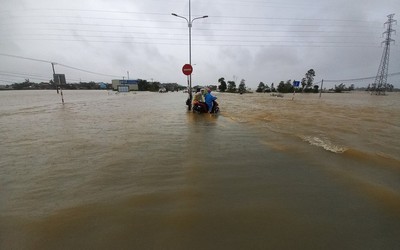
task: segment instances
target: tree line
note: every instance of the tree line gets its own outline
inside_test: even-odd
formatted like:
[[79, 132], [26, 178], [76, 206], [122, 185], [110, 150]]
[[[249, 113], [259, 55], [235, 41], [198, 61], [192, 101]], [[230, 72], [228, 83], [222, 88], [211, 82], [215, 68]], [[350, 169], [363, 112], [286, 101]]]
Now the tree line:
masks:
[[218, 86], [218, 90], [221, 92], [240, 93], [246, 93], [247, 91], [246, 85], [244, 79], [241, 80], [238, 87], [236, 85], [235, 81], [228, 81], [226, 82], [224, 77], [221, 77], [218, 81], [220, 85]]
[[[315, 74], [315, 70], [311, 69], [306, 72], [305, 77], [301, 81], [301, 86], [294, 86], [291, 80], [282, 81], [276, 86], [272, 82], [270, 86], [260, 81], [256, 91], [257, 92], [271, 92], [290, 93], [295, 91], [302, 92], [313, 93], [311, 92], [317, 93], [319, 89], [319, 85], [313, 85]], [[225, 81], [225, 78], [221, 77], [218, 81], [220, 85], [218, 87], [219, 91], [221, 92], [240, 93], [244, 93], [248, 92], [246, 86], [244, 78], [241, 80], [239, 85], [237, 88], [235, 81]]]
[[[265, 82], [260, 82], [255, 92], [263, 93], [268, 92], [291, 93], [295, 92], [312, 93], [317, 93], [321, 90], [318, 84], [314, 84], [315, 73], [314, 69], [309, 69], [305, 74], [305, 75], [298, 84], [294, 84], [295, 82], [291, 80], [284, 81], [280, 81], [277, 87], [273, 82], [269, 85], [264, 83]], [[219, 91], [221, 92], [240, 93], [244, 93], [248, 92], [245, 84], [245, 80], [242, 79], [237, 89], [235, 81], [225, 81], [225, 78], [221, 77], [218, 81], [220, 85], [218, 87]], [[347, 87], [343, 82], [341, 84], [333, 86], [335, 87], [328, 90], [332, 92], [339, 93], [347, 91], [351, 91], [355, 90], [354, 83]], [[359, 90], [373, 91], [375, 88], [375, 86], [370, 84], [367, 88], [362, 88]], [[385, 90], [389, 92], [394, 91], [394, 86], [388, 83]]]
[[[10, 85], [6, 85], [6, 89], [21, 90], [36, 90], [55, 89], [58, 87], [57, 86], [52, 79], [48, 82], [42, 82], [38, 83], [32, 82], [28, 79], [25, 79], [25, 81], [20, 83], [14, 83]], [[69, 89], [73, 90], [80, 89], [101, 89], [99, 88], [111, 89], [111, 85], [109, 84], [104, 84], [104, 86], [98, 83], [96, 83], [92, 81], [88, 82], [83, 82], [71, 84], [72, 83], [66, 84], [62, 84], [62, 88], [65, 89]]]
[[[56, 89], [57, 86], [52, 79], [48, 82], [43, 82], [37, 83], [33, 82], [26, 78], [25, 81], [20, 83], [14, 83], [10, 85], [6, 85], [4, 89], [21, 90], [37, 90]], [[149, 82], [146, 80], [138, 79], [138, 91], [147, 91], [158, 92], [160, 88], [164, 88], [168, 91], [177, 91], [185, 89], [186, 87], [181, 86], [176, 83], [171, 83]], [[91, 90], [98, 89], [112, 89], [112, 85], [105, 83], [97, 83], [93, 81], [88, 82], [70, 83], [60, 85], [64, 89], [74, 90], [83, 89]]]
[[166, 92], [170, 91], [172, 92], [176, 91], [180, 91], [187, 88], [176, 83], [170, 83], [150, 82], [146, 81], [148, 80], [138, 79], [138, 89], [139, 91], [143, 91], [158, 92], [160, 89], [164, 88]]

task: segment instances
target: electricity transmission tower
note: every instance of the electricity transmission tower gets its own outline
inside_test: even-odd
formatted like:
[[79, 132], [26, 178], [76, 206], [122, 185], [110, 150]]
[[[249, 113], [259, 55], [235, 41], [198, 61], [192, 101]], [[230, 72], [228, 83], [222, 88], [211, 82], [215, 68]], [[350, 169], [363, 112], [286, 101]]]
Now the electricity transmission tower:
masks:
[[379, 68], [373, 85], [372, 86], [372, 91], [377, 95], [381, 95], [381, 94], [385, 95], [385, 93], [387, 86], [387, 81], [389, 62], [390, 46], [391, 42], [395, 42], [391, 38], [391, 34], [396, 31], [392, 28], [392, 23], [397, 23], [397, 21], [393, 19], [394, 14], [387, 15], [388, 19], [389, 20], [385, 22], [385, 26], [387, 26], [387, 30], [382, 34], [386, 36], [385, 41], [381, 42], [384, 44], [384, 48]]

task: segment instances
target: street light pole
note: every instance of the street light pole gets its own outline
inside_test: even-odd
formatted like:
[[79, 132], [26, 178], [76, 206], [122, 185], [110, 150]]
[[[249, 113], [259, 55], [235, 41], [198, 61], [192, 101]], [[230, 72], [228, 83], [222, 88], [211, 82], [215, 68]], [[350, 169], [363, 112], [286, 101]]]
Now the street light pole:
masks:
[[[189, 20], [188, 24], [189, 34], [189, 63], [191, 66], [191, 31], [193, 19], [192, 21], [190, 21], [191, 19], [191, 0], [189, 0], [189, 17], [188, 21]], [[190, 79], [190, 88], [192, 87], [191, 84], [192, 83], [191, 80], [191, 74], [189, 75]]]
[[[185, 19], [186, 20], [188, 24], [189, 34], [189, 64], [192, 65], [191, 60], [191, 34], [192, 24], [194, 20], [205, 18], [209, 18], [208, 17], [207, 15], [204, 16], [191, 19], [191, 1], [189, 0], [189, 17], [188, 19], [185, 17], [178, 15], [174, 13], [171, 13], [171, 15], [181, 18]], [[188, 110], [190, 111], [191, 110], [192, 96], [192, 78], [191, 73], [188, 77], [189, 87], [188, 91], [189, 93], [189, 98], [190, 102], [188, 106]]]

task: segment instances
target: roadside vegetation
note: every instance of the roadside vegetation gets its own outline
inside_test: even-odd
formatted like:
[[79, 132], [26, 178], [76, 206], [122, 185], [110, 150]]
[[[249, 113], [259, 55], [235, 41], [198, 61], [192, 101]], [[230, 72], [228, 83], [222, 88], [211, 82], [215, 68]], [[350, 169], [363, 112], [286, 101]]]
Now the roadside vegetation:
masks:
[[[256, 92], [261, 93], [294, 93], [292, 92], [301, 93], [319, 93], [321, 90], [319, 84], [314, 83], [316, 73], [315, 73], [314, 69], [309, 69], [301, 80], [300, 82], [289, 80], [284, 81], [280, 81], [277, 85], [273, 83], [268, 84], [261, 81], [258, 85]], [[218, 78], [218, 89], [220, 92], [239, 93], [246, 93], [250, 92], [246, 86], [243, 78], [237, 88], [235, 81], [226, 81], [224, 77]], [[356, 90], [363, 91], [373, 91], [373, 86], [369, 85], [365, 88], [358, 88], [356, 89], [354, 83], [347, 86], [343, 83], [338, 84], [340, 85], [336, 85], [332, 88], [323, 90], [324, 92], [339, 93], [352, 91]], [[390, 92], [397, 91], [392, 84], [388, 84], [386, 90], [386, 91]]]
[[[55, 85], [52, 79], [48, 82], [43, 82], [37, 83], [33, 82], [28, 79], [25, 79], [25, 81], [21, 83], [14, 83], [10, 85], [6, 85], [4, 89], [23, 90], [31, 90], [56, 89], [56, 83]], [[63, 84], [62, 87], [64, 89], [101, 89], [99, 88], [107, 89], [111, 89], [111, 85], [110, 84], [102, 83], [96, 83], [92, 81], [90, 82], [83, 82], [71, 84]]]
[[[256, 92], [261, 93], [300, 93], [320, 93], [320, 86], [314, 83], [315, 73], [314, 69], [309, 69], [301, 80], [300, 82], [289, 80], [281, 81], [277, 84], [273, 83], [268, 84], [263, 82], [259, 82]], [[162, 92], [170, 92], [187, 90], [187, 86], [182, 86], [175, 83], [169, 83], [151, 82], [142, 79], [138, 79], [138, 91], [144, 91], [157, 92], [162, 90]], [[218, 85], [208, 85], [208, 87], [214, 91], [233, 93], [251, 93], [252, 91], [246, 85], [245, 79], [242, 79], [238, 85], [235, 81], [226, 81], [224, 77], [218, 79]], [[56, 89], [57, 87], [53, 81], [36, 83], [29, 80], [28, 78], [23, 82], [0, 86], [0, 90], [33, 90]], [[81, 89], [85, 90], [100, 89], [112, 89], [112, 85], [105, 83], [97, 83], [93, 81], [88, 82], [68, 83], [61, 86], [64, 89], [76, 90]], [[353, 91], [353, 90], [366, 91], [373, 91], [374, 87], [370, 84], [366, 87], [356, 89], [354, 83], [347, 86], [343, 82], [333, 88], [322, 90], [325, 92], [339, 93]], [[393, 84], [388, 84], [386, 90], [387, 92], [400, 91], [393, 86]], [[193, 87], [193, 90], [204, 87], [198, 85]]]
[[[38, 83], [30, 81], [29, 79], [25, 79], [25, 81], [20, 83], [15, 83], [8, 85], [3, 86], [0, 90], [37, 90], [56, 89], [57, 87], [53, 80], [51, 80], [48, 82], [42, 82]], [[145, 91], [158, 92], [162, 88], [167, 91], [179, 91], [187, 88], [176, 83], [171, 83], [149, 82], [146, 80], [138, 79], [138, 91]], [[86, 82], [72, 83], [62, 84], [62, 89], [75, 90], [88, 90], [103, 89], [107, 89], [112, 90], [112, 84], [102, 83], [97, 83], [92, 81], [90, 82]]]

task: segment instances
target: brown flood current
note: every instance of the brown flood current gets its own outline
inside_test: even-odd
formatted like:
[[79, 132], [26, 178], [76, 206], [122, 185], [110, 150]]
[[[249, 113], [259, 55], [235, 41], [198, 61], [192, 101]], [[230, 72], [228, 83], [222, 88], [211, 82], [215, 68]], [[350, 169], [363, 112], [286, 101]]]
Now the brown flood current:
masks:
[[259, 93], [240, 95], [216, 92], [222, 113], [217, 116], [188, 113], [184, 104], [188, 94], [180, 93], [139, 93], [117, 94], [105, 91], [64, 91], [65, 105], [61, 105], [61, 97], [53, 91], [2, 91], [0, 97], [0, 249], [400, 249], [400, 93], [391, 93], [387, 96], [375, 96], [362, 92], [318, 95], [298, 94], [281, 98]]

